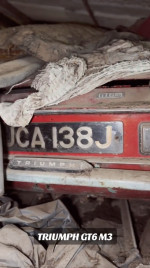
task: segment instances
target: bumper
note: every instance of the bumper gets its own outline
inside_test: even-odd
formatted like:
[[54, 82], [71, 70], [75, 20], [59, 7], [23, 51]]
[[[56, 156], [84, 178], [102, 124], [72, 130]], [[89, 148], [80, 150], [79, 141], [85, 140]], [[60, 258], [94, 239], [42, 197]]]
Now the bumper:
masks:
[[150, 199], [150, 171], [143, 171], [125, 170], [113, 169], [95, 168], [91, 171], [89, 171], [82, 173], [77, 173], [55, 172], [29, 171], [8, 169], [6, 171], [6, 175], [7, 181], [32, 183], [35, 184], [43, 184], [50, 185], [53, 189], [53, 186], [64, 186], [63, 189], [68, 189], [68, 185], [71, 193], [75, 192], [74, 191], [77, 187], [82, 189], [89, 188], [91, 193], [97, 191], [95, 192], [100, 192], [104, 189], [107, 189], [109, 193], [117, 194], [118, 191], [136, 191], [138, 194], [143, 193], [148, 193]]

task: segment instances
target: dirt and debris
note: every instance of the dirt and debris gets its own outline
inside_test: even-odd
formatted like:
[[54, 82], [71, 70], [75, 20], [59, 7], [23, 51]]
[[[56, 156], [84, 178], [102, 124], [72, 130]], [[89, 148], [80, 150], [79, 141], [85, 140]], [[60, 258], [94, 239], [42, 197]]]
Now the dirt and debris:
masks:
[[[100, 267], [104, 268], [125, 267], [121, 265], [125, 263], [126, 257], [124, 233], [119, 205], [120, 200], [112, 199], [106, 199], [96, 195], [86, 195], [82, 196], [66, 195], [60, 195], [59, 200], [53, 201], [51, 194], [15, 191], [9, 193], [12, 199], [6, 197], [1, 200], [1, 206], [0, 219], [1, 223], [0, 238], [1, 255], [8, 257], [4, 250], [11, 248], [11, 254], [13, 254], [13, 264], [17, 261], [19, 267], [38, 267], [43, 268], [47, 267], [60, 268]], [[33, 229], [41, 228], [44, 222], [50, 226], [51, 222], [54, 228], [61, 225], [65, 218], [69, 220], [65, 223], [85, 229], [90, 228], [117, 228], [117, 244], [109, 245], [91, 245], [73, 244], [65, 245], [61, 244], [55, 245], [40, 244], [34, 236]], [[127, 267], [134, 268], [146, 268], [150, 266], [149, 237], [149, 211], [150, 201], [146, 200], [129, 200], [130, 209], [136, 238], [137, 245], [140, 251], [141, 258], [130, 262]], [[19, 237], [23, 237], [24, 241], [28, 240], [24, 249]], [[15, 249], [20, 251], [15, 259]], [[27, 263], [28, 266], [22, 266], [22, 261]], [[19, 203], [19, 208], [17, 202], [12, 200], [15, 198]], [[49, 219], [49, 225], [46, 219], [45, 216]], [[56, 208], [59, 213], [54, 213]], [[12, 235], [15, 239], [9, 239]], [[16, 218], [14, 218], [13, 214], [16, 214]], [[54, 214], [56, 215], [54, 224]], [[39, 211], [43, 212], [40, 215]], [[19, 234], [17, 238], [17, 233]]]

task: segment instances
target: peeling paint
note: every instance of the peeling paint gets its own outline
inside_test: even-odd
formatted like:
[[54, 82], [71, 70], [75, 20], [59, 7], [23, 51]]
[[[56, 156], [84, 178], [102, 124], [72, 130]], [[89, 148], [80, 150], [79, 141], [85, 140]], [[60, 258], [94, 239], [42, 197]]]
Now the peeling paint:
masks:
[[112, 188], [108, 188], [108, 191], [115, 194], [117, 193], [117, 190], [115, 190]]

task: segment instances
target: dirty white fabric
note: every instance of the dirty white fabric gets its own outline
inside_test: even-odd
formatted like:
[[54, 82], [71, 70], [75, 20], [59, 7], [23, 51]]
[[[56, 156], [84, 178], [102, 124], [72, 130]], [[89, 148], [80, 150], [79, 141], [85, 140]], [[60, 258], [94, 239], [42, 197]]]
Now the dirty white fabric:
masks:
[[[68, 92], [72, 92], [72, 90], [84, 74], [87, 67], [84, 59], [72, 57], [70, 60], [66, 58], [57, 63], [50, 63], [42, 73], [38, 77], [40, 76], [40, 79], [36, 78], [33, 83], [36, 87], [40, 88], [40, 91], [29, 96], [25, 99], [17, 100], [14, 104], [2, 103], [0, 105], [0, 114], [2, 118], [8, 125], [15, 126], [24, 126], [28, 124], [31, 119], [33, 114], [36, 109], [43, 107], [51, 102], [54, 104], [63, 98], [64, 94]], [[44, 79], [44, 84], [42, 83]], [[9, 122], [7, 121], [9, 117]], [[61, 88], [60, 86], [61, 83]]]
[[0, 115], [5, 122], [7, 124], [11, 126], [26, 126], [30, 121], [35, 110], [47, 106], [49, 106], [60, 103], [62, 101], [67, 100], [75, 96], [87, 93], [95, 88], [115, 79], [121, 79], [132, 75], [136, 75], [146, 73], [150, 73], [150, 49], [144, 46], [142, 43], [122, 40], [113, 40], [106, 45], [90, 53], [81, 54], [79, 57], [64, 58], [56, 63], [49, 63], [41, 73], [36, 76], [32, 84], [32, 85], [38, 92], [32, 94], [25, 99], [19, 100], [12, 104], [4, 103], [0, 104]]
[[[6, 29], [0, 30], [0, 50], [7, 55], [9, 50], [13, 47], [20, 50], [25, 54], [34, 56], [46, 62], [56, 62], [61, 59], [65, 57], [69, 57], [75, 53], [83, 51], [90, 51], [96, 48], [98, 43], [104, 43], [106, 39], [109, 40], [111, 36], [111, 31], [108, 36], [105, 36], [105, 31], [100, 28], [98, 29], [90, 26], [79, 24], [61, 23], [63, 24], [47, 24], [29, 25], [14, 27], [10, 27]], [[115, 32], [112, 34], [116, 36]], [[131, 34], [127, 35], [136, 36]], [[0, 57], [1, 60], [1, 54]]]
[[14, 225], [13, 224], [9, 224], [0, 229], [0, 267], [31, 268], [40, 267], [44, 264], [46, 255], [46, 251], [33, 237], [29, 237], [25, 232]]
[[21, 81], [27, 77], [32, 74], [36, 71], [42, 66], [43, 62], [34, 57], [28, 56], [29, 57], [25, 57], [21, 58], [11, 61], [3, 63], [0, 64], [0, 88], [2, 88], [10, 86], [18, 82], [19, 81]]
[[100, 249], [97, 245], [77, 244], [70, 244], [64, 245], [60, 243], [56, 245], [52, 244], [48, 245], [44, 248], [35, 238], [37, 233], [35, 231], [43, 232], [41, 231], [48, 232], [48, 228], [52, 228], [52, 230], [63, 227], [72, 228], [77, 228], [77, 225], [72, 217], [60, 200], [50, 202], [43, 204], [20, 209], [17, 207], [17, 203], [6, 197], [0, 197], [0, 222], [2, 226], [0, 230], [0, 267], [11, 268], [83, 268], [116, 268], [113, 264], [100, 254]]
[[133, 33], [127, 32], [107, 31], [99, 27], [99, 28], [92, 27], [87, 25], [71, 23], [58, 23], [56, 24], [47, 24], [25, 25], [14, 27], [10, 27], [6, 29], [0, 30], [0, 49], [2, 53], [0, 55], [0, 59], [4, 60], [4, 55], [9, 56], [7, 55], [14, 51], [15, 56], [19, 55], [31, 55], [36, 57], [46, 62], [56, 62], [61, 59], [65, 57], [69, 57], [73, 55], [78, 55], [82, 53], [88, 53], [97, 49], [98, 48], [108, 44], [110, 40], [115, 39], [125, 39], [135, 41], [141, 38]]
[[71, 227], [73, 228], [77, 228], [77, 225], [66, 208], [60, 200], [58, 200], [38, 205], [34, 206], [32, 206], [20, 209], [17, 204], [14, 204], [12, 200], [7, 198], [1, 197], [0, 200], [1, 204], [0, 205], [0, 223], [6, 224], [10, 223], [17, 224], [17, 226], [26, 227], [31, 227], [29, 230], [32, 228], [39, 230], [41, 228], [67, 228]]
[[[95, 218], [94, 220], [84, 223], [83, 227], [86, 228], [104, 228], [105, 225], [105, 228], [115, 228], [117, 231], [117, 243], [112, 245], [104, 244], [100, 245], [100, 252], [101, 252], [103, 256], [105, 256], [110, 260], [115, 263], [120, 263], [120, 260], [123, 256], [123, 252], [125, 252], [124, 243], [123, 229], [121, 224], [116, 223], [111, 221], [105, 220], [99, 218]], [[125, 258], [126, 258], [125, 254], [124, 257]]]
[[98, 253], [99, 249], [98, 245], [55, 245], [49, 245], [47, 250], [41, 245], [32, 237], [27, 235], [24, 231], [12, 224], [9, 224], [0, 229], [0, 267], [25, 268], [84, 268], [82, 267], [89, 268], [116, 268], [113, 264], [103, 257]]
[[140, 264], [140, 265], [135, 268], [150, 268], [150, 265], [146, 265]]
[[46, 255], [46, 259], [45, 263], [41, 268], [93, 268], [115, 268], [116, 266], [114, 265], [101, 255], [97, 252], [99, 252], [99, 247], [96, 245], [84, 245], [86, 246], [78, 245], [57, 245], [54, 251], [54, 246], [50, 245], [48, 248]]

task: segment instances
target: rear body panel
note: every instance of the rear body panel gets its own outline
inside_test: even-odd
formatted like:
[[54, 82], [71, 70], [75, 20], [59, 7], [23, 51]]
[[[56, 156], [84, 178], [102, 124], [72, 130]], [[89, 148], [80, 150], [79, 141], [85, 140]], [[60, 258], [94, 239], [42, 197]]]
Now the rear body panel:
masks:
[[[120, 158], [125, 157], [129, 157], [133, 158], [137, 157], [144, 158], [148, 158], [145, 154], [141, 152], [141, 139], [142, 131], [140, 127], [144, 123], [150, 122], [150, 113], [134, 114], [129, 113], [101, 114], [71, 114], [67, 115], [62, 113], [58, 115], [44, 114], [34, 116], [29, 126], [26, 127], [26, 128], [30, 134], [29, 129], [32, 130], [32, 134], [30, 137], [26, 137], [22, 143], [25, 143], [25, 141], [28, 141], [28, 145], [24, 148], [20, 146], [15, 141], [15, 145], [12, 141], [13, 137], [12, 136], [11, 141], [9, 136], [8, 141], [13, 143], [10, 147], [10, 154], [21, 155], [39, 155], [58, 156], [82, 157], [95, 157], [96, 155], [98, 163], [101, 157], [115, 157]], [[121, 148], [119, 152], [114, 153], [114, 151], [106, 153], [106, 149], [99, 150], [99, 153], [89, 153], [87, 149], [84, 149], [78, 152], [67, 148], [61, 152], [61, 149], [56, 152], [51, 148], [47, 149], [47, 148], [43, 149], [41, 145], [36, 145], [33, 149], [31, 144], [32, 142], [35, 127], [39, 127], [41, 133], [43, 138], [44, 138], [42, 126], [47, 122], [47, 127], [51, 125], [50, 129], [55, 126], [59, 130], [62, 126], [70, 126], [71, 122], [72, 130], [76, 122], [83, 126], [87, 127], [92, 122], [96, 125], [103, 122], [108, 124], [108, 127], [112, 123], [118, 122], [123, 124], [123, 137], [121, 137], [123, 140], [123, 151]], [[14, 128], [14, 139], [16, 140], [16, 135], [18, 128]], [[51, 137], [51, 134], [49, 130], [49, 137]], [[6, 127], [10, 131], [10, 127]], [[22, 134], [24, 131], [22, 129]], [[106, 128], [105, 133], [106, 135]], [[119, 137], [118, 141], [119, 144]], [[20, 130], [21, 133], [21, 127]]]
[[[3, 129], [5, 144], [10, 143], [5, 148], [5, 158], [10, 160], [15, 158], [24, 157], [28, 159], [23, 171], [18, 163], [18, 168], [8, 165], [6, 170], [7, 178], [9, 185], [16, 185], [20, 188], [28, 185], [30, 189], [37, 189], [42, 190], [75, 193], [98, 193], [102, 195], [113, 197], [134, 197], [150, 198], [150, 137], [149, 133], [150, 113], [150, 109], [149, 104], [150, 100], [149, 87], [145, 86], [135, 87], [124, 86], [115, 88], [98, 88], [87, 94], [73, 98], [56, 106], [39, 111], [35, 114], [30, 124], [25, 128], [11, 128], [6, 125]], [[82, 160], [88, 163], [92, 166], [92, 170], [79, 172], [71, 172], [64, 168], [61, 170], [54, 169], [42, 171], [42, 165], [45, 165], [45, 159], [49, 161], [49, 165], [55, 165], [55, 159], [64, 159], [68, 161], [68, 167], [70, 159], [75, 160]], [[41, 164], [41, 170], [36, 168], [37, 162], [33, 164], [32, 159], [39, 159], [39, 167]], [[34, 165], [34, 171], [32, 166], [30, 165]]]

